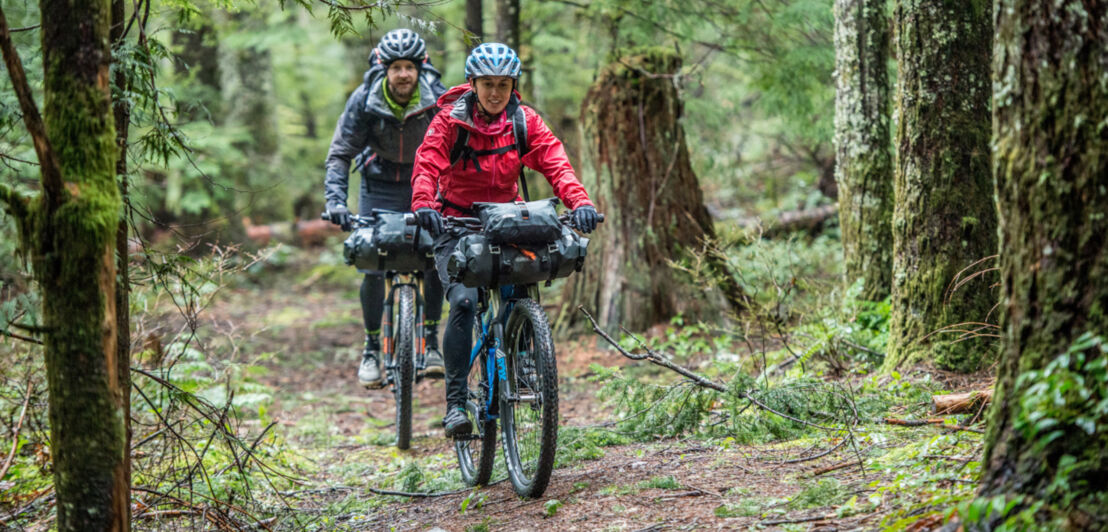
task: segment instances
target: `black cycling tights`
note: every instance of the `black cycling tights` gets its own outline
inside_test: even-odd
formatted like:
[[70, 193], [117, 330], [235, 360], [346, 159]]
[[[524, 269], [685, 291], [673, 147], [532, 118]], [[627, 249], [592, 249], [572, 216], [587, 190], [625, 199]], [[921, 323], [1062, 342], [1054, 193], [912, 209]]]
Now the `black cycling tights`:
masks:
[[477, 289], [465, 287], [459, 283], [451, 283], [446, 291], [450, 305], [450, 309], [443, 340], [443, 351], [446, 374], [446, 395], [448, 408], [464, 406], [466, 395], [466, 382], [469, 371], [469, 363], [477, 304]]
[[[383, 274], [373, 273], [364, 276], [360, 291], [360, 297], [364, 323], [367, 334], [372, 337], [379, 336], [383, 315], [385, 282]], [[443, 302], [443, 288], [436, 271], [432, 269], [424, 274], [425, 328], [425, 334], [428, 340], [428, 349], [437, 348], [437, 327], [441, 317]]]

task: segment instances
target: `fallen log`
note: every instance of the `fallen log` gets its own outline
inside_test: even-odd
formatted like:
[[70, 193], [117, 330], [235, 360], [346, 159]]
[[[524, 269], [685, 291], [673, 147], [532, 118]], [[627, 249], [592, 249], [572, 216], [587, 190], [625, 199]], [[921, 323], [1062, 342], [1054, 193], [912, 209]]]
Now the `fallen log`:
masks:
[[993, 392], [992, 387], [984, 390], [956, 394], [938, 395], [932, 397], [933, 408], [933, 412], [939, 415], [953, 414], [975, 412], [989, 403], [991, 400]]
[[831, 218], [837, 215], [838, 204], [831, 204], [814, 208], [782, 212], [776, 217], [769, 217], [763, 218], [755, 217], [738, 219], [738, 224], [746, 230], [761, 230], [758, 234], [762, 238], [772, 238], [793, 232], [804, 231], [814, 231]]

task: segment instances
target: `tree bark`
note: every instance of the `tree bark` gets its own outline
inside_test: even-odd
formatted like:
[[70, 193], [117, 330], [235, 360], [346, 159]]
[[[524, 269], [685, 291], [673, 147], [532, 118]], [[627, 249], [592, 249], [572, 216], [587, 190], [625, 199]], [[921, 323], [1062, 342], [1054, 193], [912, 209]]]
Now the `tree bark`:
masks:
[[[1104, 335], [1108, 329], [1108, 218], [1108, 132], [1104, 120], [1108, 113], [1108, 87], [1103, 78], [1108, 70], [1108, 6], [1103, 3], [1000, 0], [997, 5], [993, 97], [994, 170], [1000, 211], [1002, 317], [1001, 362], [985, 454], [982, 494], [1025, 497], [1024, 506], [1041, 500], [1074, 530], [1108, 529], [1104, 495], [1108, 487], [1108, 415], [1103, 406], [1108, 399], [1108, 379], [1103, 368], [1106, 356], [1103, 346], [1072, 347], [1085, 332]], [[1041, 420], [1054, 420], [1054, 426], [1041, 430]], [[1064, 377], [1068, 387], [1056, 386]]]
[[465, 30], [471, 34], [471, 39], [466, 41], [466, 46], [467, 52], [472, 50], [478, 44], [484, 41], [483, 20], [483, 4], [482, 0], [466, 0], [465, 9]]
[[[745, 297], [722, 256], [712, 250], [704, 256], [702, 272], [717, 282], [696, 284], [679, 274], [670, 261], [697, 263], [694, 252], [698, 253], [716, 237], [712, 220], [703, 202], [702, 192], [691, 167], [681, 121], [682, 105], [672, 79], [680, 67], [680, 59], [674, 52], [659, 47], [633, 51], [603, 69], [589, 93], [582, 113], [586, 138], [585, 145], [594, 168], [581, 175], [599, 211], [606, 213], [607, 222], [600, 227], [584, 271], [570, 280], [566, 287], [564, 308], [573, 309], [579, 304], [595, 311], [603, 327], [624, 326], [637, 331], [681, 313], [718, 318], [720, 299], [728, 300], [736, 310], [744, 308]], [[559, 325], [564, 327], [571, 323], [575, 312], [570, 312]]]
[[520, 48], [520, 0], [496, 0], [497, 10], [496, 36], [498, 41], [509, 46], [518, 53], [521, 53]]
[[845, 262], [845, 280], [848, 287], [861, 279], [862, 286], [861, 298], [873, 301], [882, 300], [890, 294], [892, 275], [892, 242], [893, 168], [890, 150], [888, 76], [889, 30], [884, 0], [836, 0], [834, 6], [835, 22], [836, 84], [835, 140], [836, 150], [835, 181], [838, 185], [839, 214]]
[[[119, 377], [115, 289], [116, 269], [114, 246], [118, 229], [120, 202], [115, 176], [117, 152], [109, 86], [109, 26], [112, 14], [107, 0], [74, 3], [60, 0], [42, 0], [43, 99], [45, 103], [41, 127], [45, 134], [45, 154], [39, 153], [43, 181], [58, 178], [62, 184], [54, 197], [41, 196], [28, 214], [31, 218], [23, 235], [41, 292], [45, 361], [49, 393], [49, 414], [59, 530], [128, 530], [129, 494], [125, 419], [128, 415]], [[11, 66], [20, 60], [4, 50], [14, 84], [18, 85]], [[24, 117], [28, 124], [37, 119], [37, 112]]]
[[942, 368], [971, 372], [991, 358], [989, 344], [980, 337], [937, 332], [944, 327], [985, 320], [997, 300], [989, 278], [981, 275], [952, 294], [949, 289], [957, 273], [974, 262], [996, 253], [996, 211], [993, 181], [989, 166], [990, 146], [989, 114], [991, 37], [990, 4], [984, 0], [973, 0], [969, 4], [908, 0], [899, 0], [896, 6], [897, 50], [900, 76], [897, 87], [898, 122], [896, 139], [898, 152], [894, 190], [892, 311], [887, 370], [919, 359], [929, 359]]
[[201, 14], [194, 17], [193, 27], [179, 29], [172, 34], [172, 41], [176, 48], [174, 66], [178, 76], [193, 80], [188, 86], [187, 98], [178, 99], [181, 116], [188, 121], [199, 120], [210, 120], [215, 124], [222, 124], [224, 119], [223, 106], [220, 95], [221, 70], [220, 65], [220, 52], [217, 40], [216, 31], [207, 14]]
[[[124, 440], [123, 483], [128, 489], [123, 495], [122, 520], [129, 525], [131, 517], [130, 499], [131, 469], [130, 450], [132, 438], [130, 407], [131, 376], [130, 371], [130, 333], [129, 304], [130, 300], [128, 218], [130, 205], [128, 199], [129, 178], [127, 163], [128, 134], [131, 109], [126, 98], [113, 98], [112, 103], [116, 136], [117, 159], [115, 171], [121, 199], [124, 205], [124, 212], [118, 223], [115, 246], [117, 275], [117, 284], [115, 288], [116, 349], [116, 376], [118, 384], [119, 401], [123, 406]], [[124, 0], [112, 0], [110, 37], [113, 48], [124, 45], [124, 31], [127, 21]], [[115, 85], [121, 90], [127, 89], [127, 77], [123, 68], [117, 68], [114, 78]]]

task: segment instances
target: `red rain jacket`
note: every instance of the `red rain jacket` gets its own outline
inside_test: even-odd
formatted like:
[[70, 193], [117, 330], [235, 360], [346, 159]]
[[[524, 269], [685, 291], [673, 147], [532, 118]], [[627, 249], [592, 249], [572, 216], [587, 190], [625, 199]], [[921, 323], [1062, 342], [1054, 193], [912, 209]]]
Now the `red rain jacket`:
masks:
[[[428, 206], [450, 216], [466, 216], [471, 215], [443, 205], [438, 199], [439, 192], [451, 203], [468, 208], [475, 202], [510, 202], [519, 199], [517, 182], [520, 172], [520, 158], [517, 150], [510, 150], [502, 154], [479, 156], [482, 172], [478, 172], [475, 165], [463, 158], [451, 165], [450, 157], [460, 126], [470, 131], [468, 145], [476, 151], [500, 148], [515, 143], [510, 119], [502, 133], [494, 137], [482, 133], [475, 124], [468, 103], [472, 99], [463, 97], [471, 88], [466, 84], [451, 88], [437, 101], [441, 110], [432, 121], [416, 154], [412, 176], [412, 211]], [[592, 205], [584, 188], [577, 178], [562, 144], [533, 109], [523, 105], [526, 120], [529, 150], [523, 157], [523, 164], [543, 174], [552, 186], [555, 194], [571, 210], [584, 205]]]

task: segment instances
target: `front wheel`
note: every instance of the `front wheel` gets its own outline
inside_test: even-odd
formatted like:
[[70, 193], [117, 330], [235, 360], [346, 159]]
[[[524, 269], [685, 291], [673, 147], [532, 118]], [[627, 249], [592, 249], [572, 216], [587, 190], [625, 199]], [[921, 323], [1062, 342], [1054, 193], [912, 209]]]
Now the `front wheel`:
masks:
[[396, 411], [395, 425], [397, 430], [397, 448], [403, 450], [409, 449], [412, 431], [412, 392], [414, 385], [414, 355], [416, 350], [415, 335], [415, 290], [410, 286], [402, 286], [397, 289], [398, 302], [393, 322], [396, 328], [395, 340], [387, 366], [391, 374]]
[[555, 460], [558, 419], [558, 389], [554, 347], [546, 314], [538, 303], [530, 298], [516, 301], [509, 316], [504, 332], [505, 341], [503, 347], [508, 379], [500, 385], [500, 412], [505, 456], [510, 479], [516, 492], [523, 497], [537, 498], [543, 494], [548, 484]]

